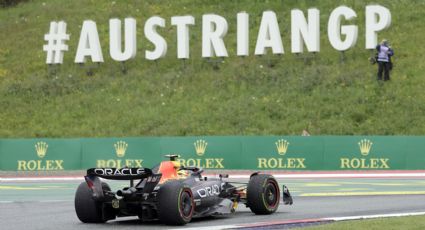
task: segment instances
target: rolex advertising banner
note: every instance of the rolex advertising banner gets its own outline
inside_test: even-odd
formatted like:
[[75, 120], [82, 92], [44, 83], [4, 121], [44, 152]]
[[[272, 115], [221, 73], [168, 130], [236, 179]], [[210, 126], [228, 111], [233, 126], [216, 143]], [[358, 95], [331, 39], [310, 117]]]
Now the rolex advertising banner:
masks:
[[130, 167], [151, 167], [156, 164], [161, 160], [160, 149], [160, 138], [151, 137], [146, 137], [144, 138], [103, 138], [83, 139], [81, 140], [82, 150], [82, 159], [81, 164], [83, 169], [96, 167], [103, 168], [120, 168], [125, 166]]
[[285, 170], [321, 170], [323, 163], [323, 138], [319, 137], [312, 138], [308, 137], [245, 137], [241, 139], [243, 148], [241, 158], [245, 159], [242, 168], [268, 170], [274, 169]]
[[81, 169], [81, 147], [79, 139], [8, 139], [4, 140], [0, 140], [0, 170], [27, 171], [56, 171]]
[[161, 161], [166, 160], [165, 155], [170, 154], [180, 155], [179, 161], [182, 165], [199, 167], [207, 169], [288, 170], [294, 171], [313, 170], [425, 170], [425, 137], [415, 136], [320, 136], [313, 137], [289, 136], [206, 136], [204, 137], [148, 137], [114, 138], [49, 139], [0, 139], [0, 170], [15, 171], [49, 171], [78, 170], [96, 167], [153, 167]]
[[365, 138], [356, 138], [358, 139], [343, 137], [330, 137], [324, 138], [324, 142], [325, 150], [323, 155], [324, 157], [324, 165], [321, 167], [325, 170], [332, 170], [336, 169], [349, 170], [354, 170], [359, 169], [363, 170], [396, 169], [415, 169], [410, 166], [405, 164], [410, 151], [424, 151], [420, 149], [410, 149], [406, 142], [407, 139], [403, 137], [388, 137], [372, 136]]
[[225, 137], [220, 137], [213, 136], [209, 137], [198, 138], [194, 137], [166, 137], [161, 139], [161, 155], [170, 154], [176, 154], [181, 156], [180, 161], [183, 165], [201, 167], [205, 169], [240, 169], [244, 168], [244, 161], [248, 158], [242, 155], [242, 137], [233, 137], [229, 136]]

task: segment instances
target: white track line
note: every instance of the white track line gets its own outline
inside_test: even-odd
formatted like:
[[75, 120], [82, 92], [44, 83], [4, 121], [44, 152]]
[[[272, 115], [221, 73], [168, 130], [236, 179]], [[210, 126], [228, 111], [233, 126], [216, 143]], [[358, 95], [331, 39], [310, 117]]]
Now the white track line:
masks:
[[[288, 224], [305, 223], [309, 223], [307, 218], [306, 220], [300, 219], [302, 220], [288, 220], [279, 222], [269, 223], [264, 222], [245, 224], [222, 225], [214, 226], [203, 227], [181, 228], [177, 229], [184, 230], [207, 230], [212, 229], [210, 230], [229, 229], [238, 229], [258, 227], [265, 226], [276, 226]], [[382, 218], [397, 217], [412, 216], [425, 215], [425, 212], [414, 212], [410, 213], [384, 214], [374, 215], [356, 216], [336, 217], [316, 219], [311, 221], [311, 223], [323, 221], [339, 221], [356, 220], [367, 219]], [[173, 228], [176, 229], [178, 228]]]
[[0, 178], [0, 182], [10, 182], [29, 181], [84, 181], [84, 177], [82, 176], [80, 177], [14, 177]]
[[[316, 174], [313, 173], [309, 174], [271, 174], [276, 178], [282, 179], [297, 178], [386, 178], [403, 177], [401, 178], [408, 177], [414, 177], [412, 178], [419, 177], [425, 177], [425, 173], [324, 173]], [[236, 179], [247, 179], [251, 176], [249, 175], [244, 175], [240, 174], [242, 175], [229, 175], [229, 178]]]
[[0, 204], [5, 204], [14, 203], [14, 201], [0, 201]]
[[[404, 173], [399, 173], [320, 173], [280, 174], [273, 174], [274, 177], [280, 179], [288, 179], [307, 178], [305, 179], [314, 178], [425, 178], [425, 172], [409, 173]], [[30, 181], [82, 181], [84, 180], [83, 176], [73, 176], [71, 177], [10, 177], [0, 178], [0, 182], [7, 182]], [[250, 175], [246, 174], [234, 174], [229, 176], [230, 179], [249, 179]], [[204, 176], [218, 177], [218, 174], [207, 174]]]
[[172, 230], [178, 230], [176, 229], [183, 230], [214, 230], [231, 229], [235, 229], [240, 228], [240, 226], [236, 224], [234, 225], [220, 225], [216, 226], [200, 227], [182, 228], [169, 228]]
[[31, 200], [12, 200], [14, 201], [8, 200], [3, 200], [5, 201], [0, 201], [0, 204], [4, 204], [21, 203], [35, 203], [33, 202], [42, 203], [50, 203], [67, 202], [71, 202], [74, 200], [39, 200], [35, 201]]
[[340, 217], [322, 218], [325, 220], [339, 221], [354, 220], [369, 219], [380, 218], [399, 217], [412, 216], [425, 215], [425, 212], [413, 212], [411, 213], [405, 213], [387, 214], [372, 215], [358, 216], [352, 216]]

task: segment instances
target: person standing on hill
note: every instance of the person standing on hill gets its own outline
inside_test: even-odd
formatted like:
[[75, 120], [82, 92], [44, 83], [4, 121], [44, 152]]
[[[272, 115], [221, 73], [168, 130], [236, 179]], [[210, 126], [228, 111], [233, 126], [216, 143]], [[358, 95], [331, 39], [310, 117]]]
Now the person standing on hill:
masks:
[[391, 62], [391, 58], [394, 54], [393, 50], [391, 48], [388, 43], [388, 42], [385, 38], [381, 43], [376, 46], [377, 54], [378, 72], [377, 76], [378, 80], [382, 80], [382, 75], [384, 72], [384, 81], [390, 80], [390, 73], [392, 63]]

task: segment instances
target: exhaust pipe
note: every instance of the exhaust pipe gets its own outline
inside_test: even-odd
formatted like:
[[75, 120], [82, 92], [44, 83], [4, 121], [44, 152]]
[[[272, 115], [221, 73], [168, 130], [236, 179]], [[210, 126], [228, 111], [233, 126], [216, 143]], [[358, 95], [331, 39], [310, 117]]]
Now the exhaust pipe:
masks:
[[133, 196], [137, 190], [136, 188], [132, 187], [128, 188], [124, 188], [123, 190], [118, 190], [116, 194], [118, 195], [116, 196], [126, 197], [124, 198], [129, 198]]

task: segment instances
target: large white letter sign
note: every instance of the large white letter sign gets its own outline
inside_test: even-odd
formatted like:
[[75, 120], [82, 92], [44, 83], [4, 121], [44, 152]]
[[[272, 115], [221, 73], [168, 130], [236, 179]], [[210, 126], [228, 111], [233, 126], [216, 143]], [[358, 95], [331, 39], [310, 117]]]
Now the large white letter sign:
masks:
[[391, 15], [390, 11], [386, 8], [382, 6], [378, 5], [368, 5], [370, 6], [366, 6], [366, 34], [365, 32], [366, 40], [366, 49], [374, 49], [377, 44], [377, 32], [385, 29], [389, 27], [391, 23]]
[[263, 13], [255, 49], [255, 55], [264, 55], [266, 52], [266, 48], [272, 48], [273, 54], [283, 54], [284, 50], [280, 33], [279, 25], [278, 24], [276, 14], [272, 11], [265, 11]]
[[242, 12], [237, 14], [237, 55], [240, 56], [248, 56], [249, 54], [249, 16], [246, 12]]
[[[329, 40], [331, 44], [336, 50], [343, 51], [347, 50], [355, 45], [357, 40], [358, 34], [358, 30], [357, 25], [341, 26], [341, 20], [343, 19], [347, 20], [351, 20], [357, 16], [355, 12], [350, 8], [345, 6], [341, 6], [334, 9], [331, 14], [328, 23], [328, 34]], [[345, 41], [341, 41], [341, 34], [346, 36]]]
[[110, 31], [110, 55], [113, 60], [118, 61], [126, 61], [136, 56], [137, 49], [136, 36], [136, 20], [133, 18], [125, 18], [125, 48], [122, 52], [121, 20], [117, 19], [111, 19], [109, 23]]
[[214, 54], [219, 57], [227, 57], [228, 54], [223, 41], [223, 37], [227, 34], [228, 26], [226, 19], [218, 15], [209, 14], [203, 15], [202, 22], [202, 57], [213, 57]]
[[318, 9], [309, 9], [308, 12], [308, 23], [307, 23], [303, 13], [301, 10], [296, 9], [291, 11], [291, 42], [292, 53], [303, 53], [303, 47], [304, 41], [309, 52], [320, 52], [320, 13]]
[[144, 29], [144, 33], [147, 39], [154, 44], [155, 48], [153, 51], [150, 51], [146, 50], [145, 54], [145, 58], [149, 60], [155, 60], [161, 58], [165, 56], [167, 51], [167, 44], [165, 40], [162, 36], [157, 33], [156, 29], [158, 26], [163, 27], [165, 27], [165, 20], [162, 18], [157, 16], [153, 16], [146, 21]]
[[104, 62], [103, 57], [99, 39], [96, 23], [91, 20], [84, 21], [81, 31], [79, 42], [75, 59], [75, 63], [84, 63], [87, 56], [91, 57], [92, 62]]
[[177, 26], [177, 57], [180, 59], [188, 59], [189, 57], [189, 25], [193, 25], [195, 24], [195, 20], [193, 16], [173, 16], [175, 17], [171, 17], [171, 24]]

